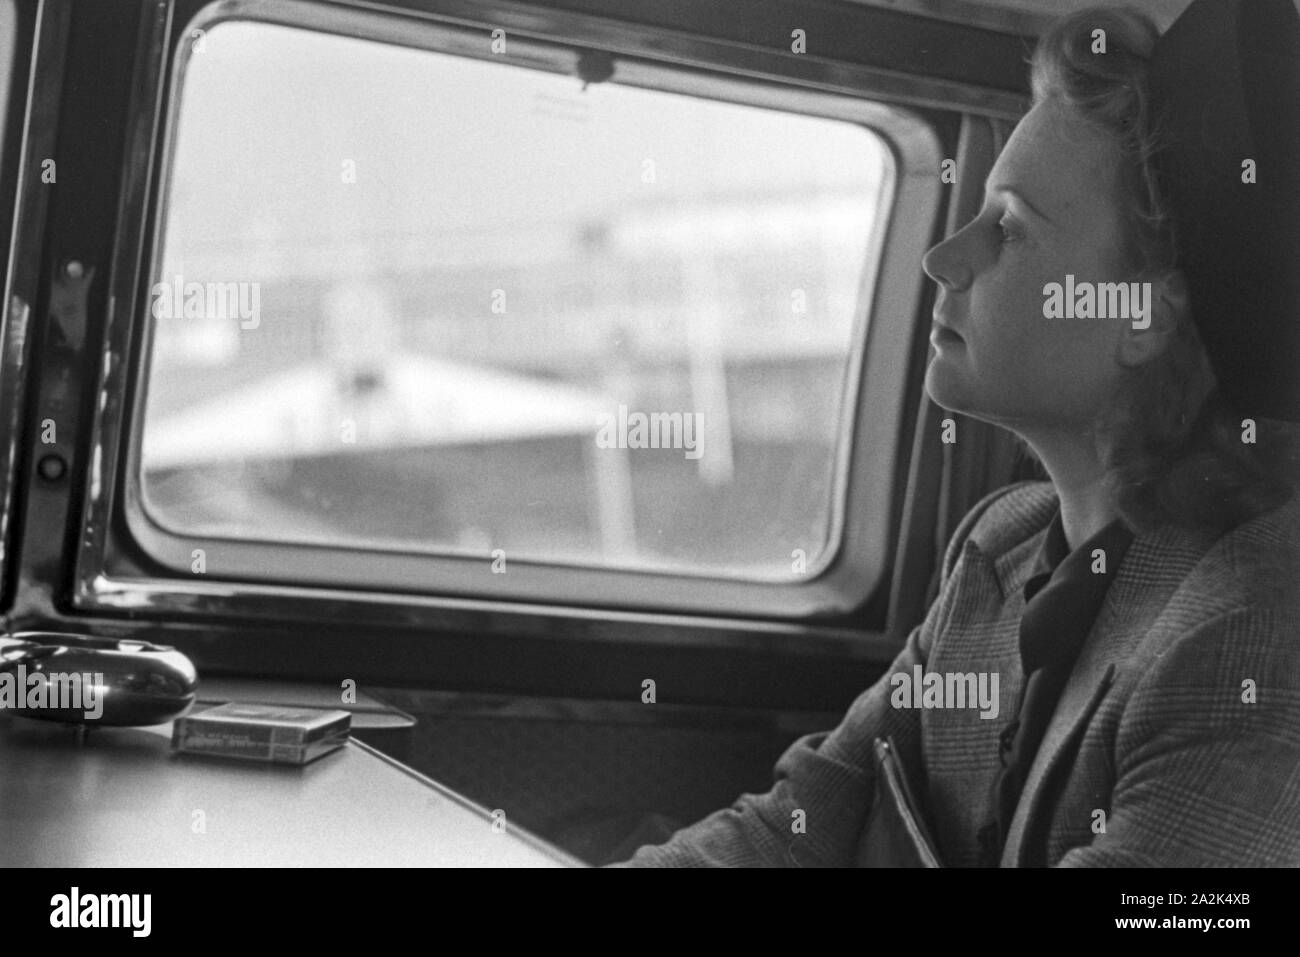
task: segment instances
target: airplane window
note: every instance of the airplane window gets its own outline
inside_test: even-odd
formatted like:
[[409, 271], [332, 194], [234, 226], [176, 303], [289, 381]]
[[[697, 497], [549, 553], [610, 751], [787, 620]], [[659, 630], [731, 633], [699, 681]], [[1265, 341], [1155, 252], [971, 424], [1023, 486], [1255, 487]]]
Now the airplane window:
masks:
[[145, 511], [160, 527], [181, 535], [477, 556], [496, 550], [537, 561], [693, 572], [734, 578], [793, 578], [791, 552], [802, 548], [809, 568], [834, 551], [842, 442], [851, 425], [845, 387], [875, 268], [872, 235], [886, 209], [890, 157], [880, 137], [856, 123], [611, 82], [592, 83], [511, 60], [402, 47], [264, 22], [220, 22], [195, 41], [184, 70], [149, 299], [151, 323], [139, 479]]

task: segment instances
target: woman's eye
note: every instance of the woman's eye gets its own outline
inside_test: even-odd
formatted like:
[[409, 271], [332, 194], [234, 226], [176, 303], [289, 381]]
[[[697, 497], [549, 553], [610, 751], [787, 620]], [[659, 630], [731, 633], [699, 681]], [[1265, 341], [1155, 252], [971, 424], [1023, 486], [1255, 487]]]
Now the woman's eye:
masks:
[[998, 221], [998, 226], [1002, 233], [1002, 239], [1003, 243], [1008, 243], [1016, 241], [1021, 238], [1015, 222], [1010, 216], [1005, 215]]

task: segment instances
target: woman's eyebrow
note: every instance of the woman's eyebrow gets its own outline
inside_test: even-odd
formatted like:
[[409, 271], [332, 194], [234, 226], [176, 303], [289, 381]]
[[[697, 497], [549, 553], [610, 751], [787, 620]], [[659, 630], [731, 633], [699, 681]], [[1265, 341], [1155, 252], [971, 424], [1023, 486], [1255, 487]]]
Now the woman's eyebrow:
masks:
[[1041, 219], [1050, 224], [1054, 224], [1050, 217], [1046, 216], [1042, 211], [1028, 200], [1023, 193], [1011, 187], [1000, 185], [989, 186], [986, 182], [985, 190], [987, 194], [991, 192], [996, 193], [1004, 193], [1009, 194], [1015, 197], [1034, 214]]

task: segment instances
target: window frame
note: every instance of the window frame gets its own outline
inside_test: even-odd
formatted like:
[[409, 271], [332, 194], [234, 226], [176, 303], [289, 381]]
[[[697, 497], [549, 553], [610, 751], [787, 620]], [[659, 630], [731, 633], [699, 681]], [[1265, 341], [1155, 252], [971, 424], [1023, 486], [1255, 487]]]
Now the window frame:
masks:
[[[464, 19], [436, 12], [463, 3], [426, 2], [423, 11], [380, 12], [374, 4], [314, 4], [298, 0], [221, 0], [207, 5], [178, 31], [170, 4], [144, 19], [154, 82], [143, 63], [127, 144], [148, 145], [148, 170], [126, 169], [110, 282], [114, 304], [107, 321], [93, 425], [94, 459], [77, 555], [72, 604], [82, 611], [321, 619], [390, 620], [394, 615], [409, 623], [474, 620], [501, 614], [573, 618], [630, 616], [630, 620], [674, 620], [689, 627], [759, 618], [791, 622], [843, 618], [882, 586], [891, 543], [906, 382], [914, 335], [911, 325], [924, 286], [917, 262], [931, 239], [941, 205], [938, 138], [925, 121], [905, 110], [801, 81], [786, 69], [790, 57], [770, 51], [767, 76], [755, 76], [751, 65], [727, 75], [727, 44], [715, 44], [707, 72], [666, 39], [654, 44], [655, 58], [620, 59], [623, 76], [677, 92], [727, 93], [746, 102], [858, 121], [881, 136], [895, 163], [893, 202], [879, 221], [873, 245], [880, 253], [869, 302], [859, 303], [873, 314], [906, 317], [906, 322], [857, 321], [846, 388], [853, 429], [852, 444], [837, 451], [837, 480], [844, 485], [833, 506], [843, 511], [844, 531], [822, 574], [788, 585], [659, 572], [512, 561], [509, 576], [488, 576], [489, 562], [421, 556], [414, 564], [440, 568], [436, 595], [427, 571], [412, 572], [411, 555], [296, 545], [222, 543], [223, 558], [208, 552], [208, 572], [201, 577], [190, 574], [191, 549], [198, 540], [163, 534], [144, 513], [135, 481], [143, 410], [143, 378], [150, 346], [146, 311], [148, 277], [157, 255], [156, 231], [180, 97], [163, 93], [183, 73], [183, 39], [222, 20], [259, 20], [425, 47], [415, 36], [467, 28]], [[537, 11], [521, 33], [542, 35], [547, 43], [587, 45], [611, 34], [594, 18], [557, 15], [552, 25]], [[254, 578], [246, 569], [287, 566], [305, 570], [292, 581]], [[510, 19], [512, 4], [482, 4], [478, 27]], [[337, 561], [346, 550], [356, 561]], [[356, 572], [364, 563], [370, 581]]]
[[[37, 79], [53, 69], [59, 57], [42, 47], [42, 60], [37, 57], [41, 25], [47, 14], [40, 7], [9, 0], [1, 16], [10, 35], [0, 40], [0, 69], [7, 72], [0, 80], [0, 269], [4, 270], [0, 280], [0, 437], [19, 435], [26, 411], [26, 368], [30, 360], [29, 331], [33, 321], [40, 275], [27, 249], [38, 242], [45, 223], [45, 195], [30, 196], [29, 182], [41, 176], [38, 157], [50, 157], [55, 139], [55, 123], [39, 109], [58, 97], [61, 87], [38, 86]], [[12, 600], [13, 532], [14, 489], [22, 458], [17, 442], [0, 440], [0, 606], [7, 607]], [[47, 31], [57, 34], [67, 20], [59, 18]]]

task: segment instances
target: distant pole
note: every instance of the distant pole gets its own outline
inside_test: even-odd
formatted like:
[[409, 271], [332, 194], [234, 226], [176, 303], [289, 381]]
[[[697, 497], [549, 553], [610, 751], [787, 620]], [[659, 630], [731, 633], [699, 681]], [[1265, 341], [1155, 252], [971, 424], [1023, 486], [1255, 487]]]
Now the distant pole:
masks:
[[685, 257], [684, 299], [688, 306], [687, 341], [691, 389], [691, 409], [683, 412], [703, 412], [704, 451], [698, 462], [699, 474], [709, 485], [716, 486], [730, 483], [734, 475], [733, 450], [722, 336], [722, 312], [724, 305], [717, 280], [716, 259], [711, 245], [706, 242], [699, 245]]

